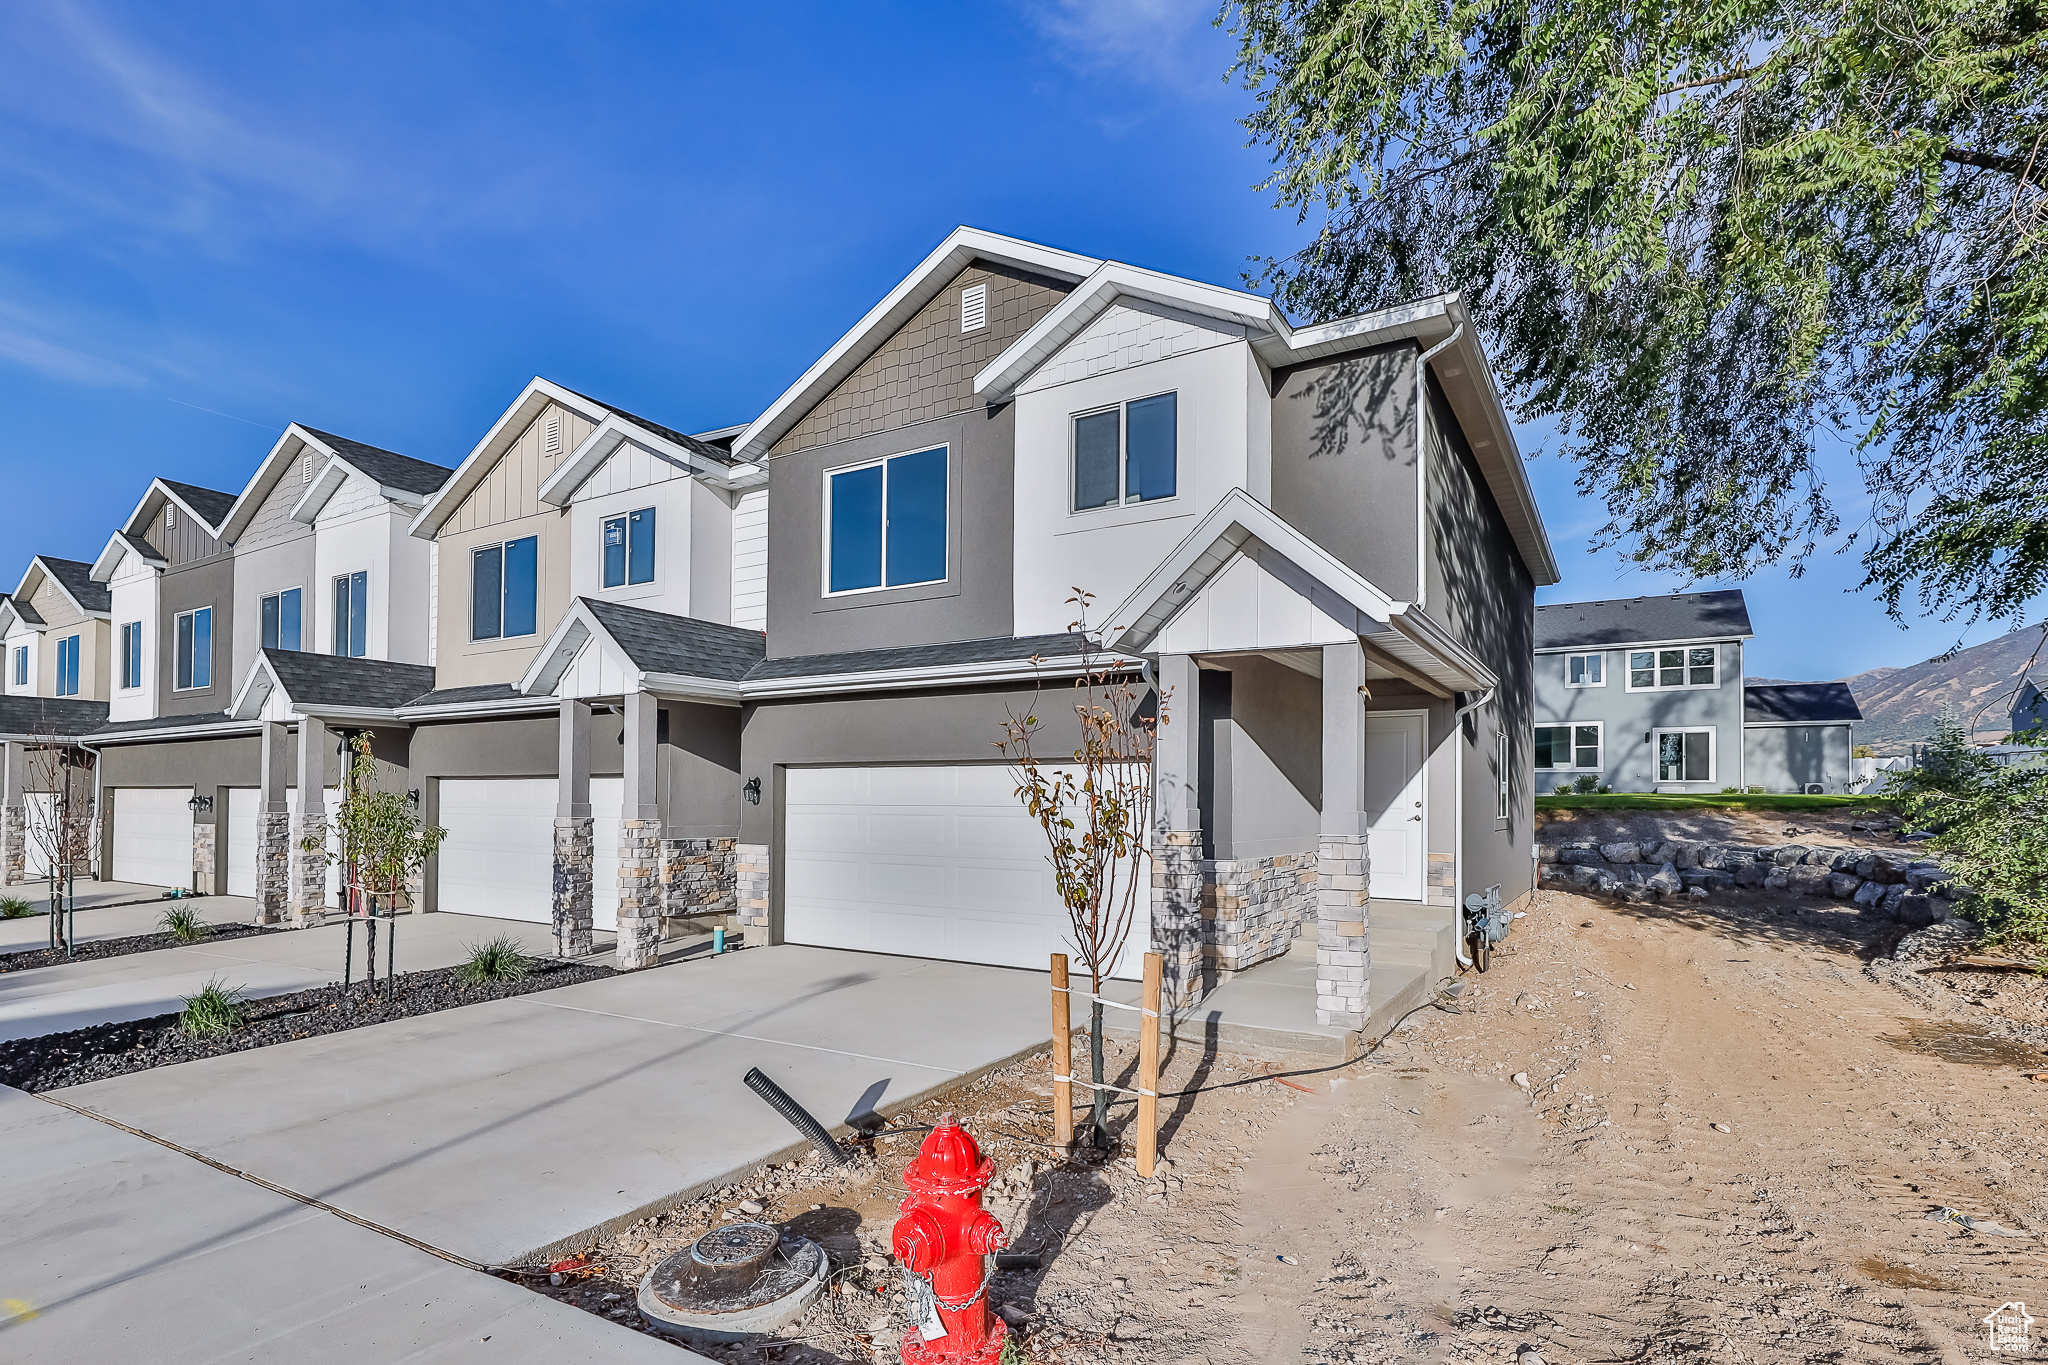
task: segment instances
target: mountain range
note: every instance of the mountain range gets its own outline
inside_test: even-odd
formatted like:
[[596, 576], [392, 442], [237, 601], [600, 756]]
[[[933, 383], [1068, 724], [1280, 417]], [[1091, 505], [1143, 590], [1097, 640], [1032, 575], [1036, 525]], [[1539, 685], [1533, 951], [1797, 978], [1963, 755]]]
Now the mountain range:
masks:
[[[2039, 681], [2048, 682], [2048, 649], [2043, 643], [2048, 624], [2029, 626], [1961, 651], [1903, 667], [1879, 667], [1845, 678], [1865, 718], [1855, 729], [1856, 743], [1873, 745], [1879, 754], [1905, 753], [1911, 744], [1928, 739], [1944, 706], [1953, 706], [1979, 740], [2001, 739], [2007, 732], [2011, 696], [2024, 673], [2033, 672]], [[1790, 681], [1750, 677], [1744, 681], [1754, 684]]]

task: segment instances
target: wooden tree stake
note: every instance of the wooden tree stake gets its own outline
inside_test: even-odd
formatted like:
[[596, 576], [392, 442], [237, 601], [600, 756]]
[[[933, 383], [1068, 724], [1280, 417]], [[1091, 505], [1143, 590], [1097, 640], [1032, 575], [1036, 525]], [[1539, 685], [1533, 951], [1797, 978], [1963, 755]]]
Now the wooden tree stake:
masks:
[[1050, 960], [1052, 1019], [1052, 1037], [1051, 1062], [1054, 1130], [1053, 1143], [1055, 1150], [1064, 1155], [1071, 1152], [1073, 1145], [1073, 1118], [1071, 1077], [1072, 1059], [1068, 960], [1065, 954], [1053, 953]]
[[1160, 1032], [1160, 1008], [1163, 966], [1162, 954], [1148, 951], [1144, 956], [1140, 1030], [1140, 1051], [1137, 1087], [1140, 1092], [1137, 1103], [1137, 1166], [1141, 1177], [1149, 1178], [1153, 1175], [1157, 1157]]

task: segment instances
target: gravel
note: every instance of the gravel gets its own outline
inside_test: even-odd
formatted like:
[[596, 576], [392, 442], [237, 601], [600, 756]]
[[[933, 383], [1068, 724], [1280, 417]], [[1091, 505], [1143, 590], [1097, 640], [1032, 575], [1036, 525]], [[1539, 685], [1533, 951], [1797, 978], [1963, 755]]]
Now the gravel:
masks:
[[[170, 948], [197, 945], [177, 940], [166, 931], [127, 937], [96, 940], [79, 945], [68, 955], [61, 949], [27, 950], [0, 955], [0, 974], [74, 962], [109, 958]], [[281, 927], [227, 924], [210, 926], [205, 937], [196, 943], [218, 942], [286, 931]]]
[[521, 981], [470, 984], [460, 980], [455, 967], [399, 975], [395, 990], [380, 981], [376, 995], [359, 982], [344, 995], [338, 984], [249, 1002], [246, 1025], [223, 1036], [192, 1038], [178, 1029], [179, 1014], [173, 1013], [0, 1043], [0, 1083], [31, 1092], [50, 1090], [164, 1066], [606, 978], [614, 973], [610, 966], [543, 959], [532, 962], [531, 974]]

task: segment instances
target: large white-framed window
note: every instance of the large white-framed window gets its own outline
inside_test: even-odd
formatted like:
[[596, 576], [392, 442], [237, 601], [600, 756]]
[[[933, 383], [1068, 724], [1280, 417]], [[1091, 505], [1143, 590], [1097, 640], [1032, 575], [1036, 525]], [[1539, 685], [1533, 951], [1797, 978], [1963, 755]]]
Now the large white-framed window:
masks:
[[1626, 689], [1630, 692], [1714, 688], [1719, 686], [1719, 645], [1704, 645], [1627, 651], [1628, 676]]
[[1652, 733], [1658, 783], [1689, 783], [1716, 781], [1716, 727], [1679, 729], [1656, 729]]
[[1603, 722], [1575, 722], [1568, 724], [1538, 725], [1534, 728], [1534, 768], [1540, 771], [1572, 770], [1597, 772], [1602, 770]]
[[1072, 423], [1072, 509], [1078, 512], [1170, 498], [1177, 493], [1177, 393], [1168, 392], [1073, 416]]
[[948, 447], [942, 446], [825, 471], [826, 595], [838, 595], [945, 581], [948, 575]]
[[263, 596], [260, 601], [261, 637], [262, 647], [298, 651], [302, 648], [302, 589], [291, 588]]
[[133, 690], [142, 687], [143, 651], [143, 623], [138, 621], [123, 624], [121, 628], [120, 655], [120, 686], [125, 690]]
[[13, 648], [12, 673], [13, 685], [18, 687], [27, 686], [29, 679], [28, 647], [24, 645]]
[[212, 611], [210, 606], [179, 614], [175, 619], [174, 690], [195, 690], [210, 687], [211, 659]]
[[335, 576], [332, 585], [333, 608], [332, 653], [337, 656], [362, 657], [367, 653], [367, 621], [369, 609], [366, 570]]
[[1604, 655], [1599, 653], [1565, 655], [1565, 685], [1572, 688], [1601, 687], [1605, 685], [1604, 670]]
[[76, 696], [80, 690], [80, 636], [72, 635], [57, 641], [55, 694], [60, 697]]
[[472, 549], [471, 638], [477, 641], [537, 634], [537, 536], [530, 536]]
[[650, 507], [605, 518], [601, 523], [602, 565], [602, 583], [606, 588], [649, 583], [654, 580], [656, 509]]

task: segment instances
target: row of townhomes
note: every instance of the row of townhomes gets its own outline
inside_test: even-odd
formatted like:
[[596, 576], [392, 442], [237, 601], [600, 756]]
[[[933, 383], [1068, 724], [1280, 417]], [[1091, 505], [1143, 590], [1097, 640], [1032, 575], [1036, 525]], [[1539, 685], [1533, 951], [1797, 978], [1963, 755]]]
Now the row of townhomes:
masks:
[[1536, 607], [1535, 738], [1533, 761], [1539, 795], [1587, 784], [1628, 792], [1702, 793], [1734, 788], [1779, 793], [1844, 794], [1859, 790], [1853, 764], [1853, 724], [1863, 718], [1850, 689], [1841, 682], [1746, 684], [1742, 657], [1753, 632], [1742, 592], [1730, 590]]
[[1455, 295], [1303, 328], [1258, 296], [965, 228], [951, 235], [751, 422], [692, 435], [538, 377], [450, 468], [295, 423], [238, 490], [153, 481], [92, 565], [40, 558], [4, 607], [7, 877], [36, 876], [20, 832], [37, 802], [29, 754], [66, 745], [97, 790], [104, 876], [255, 898], [262, 921], [305, 920], [337, 902], [334, 876], [297, 848], [321, 838], [341, 793], [343, 739], [367, 731], [387, 789], [406, 792], [448, 836], [422, 878], [417, 908], [551, 922], [564, 953], [613, 931], [620, 967], [648, 964], [675, 918], [730, 913], [751, 943], [796, 943], [1043, 969], [1065, 938], [1042, 847], [995, 749], [1006, 713], [1035, 704], [1055, 751], [1078, 742], [1065, 697], [1092, 660], [1069, 598], [1092, 593], [1096, 637], [1165, 698], [1150, 933], [1180, 1001], [1313, 935], [1320, 1021], [1358, 1027], [1368, 1011], [1368, 917], [1399, 912], [1449, 926], [1464, 893], [1530, 891], [1533, 595], [1558, 574], [1491, 372]]

